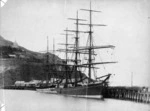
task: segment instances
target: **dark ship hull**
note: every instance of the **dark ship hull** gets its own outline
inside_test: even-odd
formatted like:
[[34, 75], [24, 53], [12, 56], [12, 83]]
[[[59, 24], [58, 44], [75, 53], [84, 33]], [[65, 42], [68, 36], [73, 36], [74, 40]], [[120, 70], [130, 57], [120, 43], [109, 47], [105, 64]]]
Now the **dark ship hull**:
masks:
[[76, 97], [87, 98], [99, 99], [103, 99], [104, 96], [106, 91], [107, 87], [101, 84], [89, 84], [91, 85], [81, 86], [74, 87], [64, 88], [51, 88], [37, 89], [38, 92], [46, 93], [51, 94], [58, 94], [70, 96]]
[[71, 96], [78, 97], [93, 98], [95, 98], [99, 99], [103, 98], [104, 92], [105, 94], [106, 87], [101, 84], [92, 84], [85, 86], [81, 86], [69, 88], [60, 88], [56, 89], [57, 93], [60, 94]]
[[50, 88], [37, 89], [38, 92], [53, 94], [58, 94], [70, 96], [77, 97], [87, 98], [100, 99], [104, 98], [107, 93], [108, 83], [108, 79], [110, 78], [111, 74], [107, 74], [109, 75], [101, 76], [101, 78], [106, 77], [104, 80], [99, 83], [91, 83], [87, 85], [72, 87], [67, 87], [65, 88], [63, 84], [62, 88], [60, 84], [54, 85], [56, 86], [52, 88], [48, 87]]

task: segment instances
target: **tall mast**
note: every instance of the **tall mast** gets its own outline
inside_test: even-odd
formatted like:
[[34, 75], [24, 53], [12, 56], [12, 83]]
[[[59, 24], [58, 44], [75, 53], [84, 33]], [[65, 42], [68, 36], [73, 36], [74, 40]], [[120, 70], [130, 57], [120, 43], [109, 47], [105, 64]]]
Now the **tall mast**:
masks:
[[95, 26], [107, 26], [103, 24], [93, 24], [92, 21], [92, 13], [95, 12], [102, 12], [100, 11], [92, 10], [91, 5], [91, 0], [90, 2], [90, 9], [79, 9], [81, 10], [90, 12], [89, 13], [89, 24], [81, 24], [81, 23], [78, 25], [88, 25], [89, 27], [89, 32], [88, 30], [89, 36], [89, 46], [88, 47], [84, 47], [79, 49], [80, 51], [83, 50], [88, 50], [89, 57], [88, 60], [88, 64], [81, 64], [84, 65], [88, 65], [88, 70], [89, 68], [88, 73], [89, 77], [89, 81], [90, 83], [91, 75], [91, 68], [93, 68], [92, 65], [105, 64], [116, 63], [118, 62], [103, 62], [93, 63], [92, 59], [92, 55], [94, 55], [94, 51], [92, 50], [97, 49], [109, 48], [113, 48], [116, 47], [112, 45], [98, 46], [93, 46], [93, 41], [92, 32], [93, 34], [92, 27]]
[[[92, 44], [93, 46], [92, 41], [93, 43], [92, 38], [92, 32], [93, 34], [92, 29], [92, 25], [93, 27], [92, 20], [92, 12], [99, 12], [101, 11], [92, 10], [91, 5], [91, 0], [90, 3], [90, 9], [89, 10], [87, 9], [80, 9], [84, 11], [89, 11], [89, 24], [80, 24], [83, 25], [89, 25], [89, 33], [88, 31], [89, 35], [89, 50], [88, 48], [89, 52], [89, 57], [88, 61], [89, 63], [88, 67], [89, 71], [88, 70], [89, 79], [91, 79], [91, 73], [92, 59], [92, 49], [93, 51]], [[90, 82], [90, 81], [89, 80], [89, 82]]]
[[[67, 53], [68, 49], [68, 31], [66, 31], [66, 64], [65, 68], [66, 72], [66, 86], [67, 88], [68, 80], [68, 76], [67, 65], [68, 61], [67, 63], [68, 55], [68, 51]], [[68, 28], [65, 29], [68, 30]]]
[[53, 83], [54, 81], [54, 75], [56, 74], [55, 70], [56, 72], [55, 63], [55, 39], [53, 37], [53, 60], [52, 67], [52, 71]]
[[55, 39], [53, 37], [53, 59], [55, 64], [55, 55], [54, 57], [55, 53]]
[[[89, 14], [90, 12], [90, 19], [89, 17], [90, 23], [89, 28], [90, 26], [89, 37], [90, 40], [89, 43], [90, 41], [89, 46], [89, 79], [91, 79], [91, 70], [92, 56], [91, 54], [92, 50], [91, 48], [92, 44], [92, 25], [91, 27], [92, 21], [92, 17], [91, 4], [91, 0], [90, 3], [90, 9]], [[89, 80], [89, 82], [90, 82], [90, 81]]]
[[[67, 49], [68, 51], [68, 31], [66, 31], [66, 63], [67, 65], [68, 54]], [[68, 30], [68, 28], [65, 29]]]
[[46, 60], [46, 74], [47, 72], [46, 77], [46, 81], [48, 85], [49, 73], [49, 52], [48, 54], [49, 48], [49, 44], [48, 35], [47, 38], [47, 47]]
[[76, 29], [77, 33], [76, 31], [75, 44], [75, 51], [76, 49], [75, 54], [75, 88], [77, 85], [77, 72], [78, 58], [78, 48], [79, 44], [78, 39], [79, 39], [78, 32], [78, 20], [79, 22], [78, 17], [78, 12], [77, 10], [77, 14], [76, 25]]
[[66, 86], [67, 88], [68, 80], [68, 69], [67, 71], [68, 67], [67, 69], [68, 59], [68, 45], [71, 45], [69, 44], [68, 43], [68, 36], [73, 34], [68, 34], [68, 29], [67, 27], [65, 31], [67, 32], [65, 34], [61, 34], [61, 35], [65, 35], [66, 39], [65, 43], [66, 42], [67, 43], [61, 45], [65, 45], [65, 63], [66, 61], [65, 65], [66, 63], [65, 67], [65, 71], [66, 75], [65, 73], [66, 79]]
[[77, 85], [77, 76], [78, 72], [77, 67], [78, 63], [78, 59], [79, 49], [78, 51], [79, 45], [79, 21], [87, 21], [83, 19], [79, 19], [78, 16], [78, 12], [77, 10], [76, 17], [77, 18], [68, 18], [71, 20], [75, 20], [76, 22], [76, 29], [75, 34], [76, 32], [75, 43], [75, 62], [74, 60], [75, 64], [75, 88]]

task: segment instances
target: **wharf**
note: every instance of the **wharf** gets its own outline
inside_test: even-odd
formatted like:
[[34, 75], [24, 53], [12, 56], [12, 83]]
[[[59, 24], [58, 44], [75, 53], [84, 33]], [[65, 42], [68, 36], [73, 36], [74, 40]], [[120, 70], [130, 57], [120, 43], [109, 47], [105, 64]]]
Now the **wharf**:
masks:
[[11, 86], [7, 86], [3, 87], [3, 89], [7, 89], [18, 90], [36, 90], [36, 87], [31, 87], [33, 86], [29, 87], [25, 86], [21, 86], [9, 85]]
[[138, 102], [146, 103], [150, 103], [150, 88], [146, 87], [108, 87], [106, 91], [104, 96], [106, 97], [104, 98], [111, 98], [124, 100], [128, 100]]

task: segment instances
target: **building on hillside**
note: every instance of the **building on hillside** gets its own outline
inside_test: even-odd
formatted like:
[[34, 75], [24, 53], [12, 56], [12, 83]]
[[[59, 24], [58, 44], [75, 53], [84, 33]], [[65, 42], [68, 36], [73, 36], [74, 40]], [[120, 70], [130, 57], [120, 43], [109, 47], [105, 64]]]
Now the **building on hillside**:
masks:
[[11, 58], [15, 58], [18, 57], [14, 54], [9, 54], [9, 57]]

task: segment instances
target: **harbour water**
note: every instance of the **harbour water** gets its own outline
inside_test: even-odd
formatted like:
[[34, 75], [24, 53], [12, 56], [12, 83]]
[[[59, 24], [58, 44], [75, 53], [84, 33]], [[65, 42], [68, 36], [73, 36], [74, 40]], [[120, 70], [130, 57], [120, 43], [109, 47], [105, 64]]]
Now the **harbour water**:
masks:
[[[5, 107], [6, 111], [150, 111], [150, 107], [149, 104], [146, 104], [128, 101], [111, 99], [99, 100], [90, 99], [78, 98], [70, 97], [61, 95], [49, 94], [39, 93], [35, 91], [23, 90], [5, 90], [4, 97], [5, 95]], [[2, 100], [2, 97], [1, 98]]]

